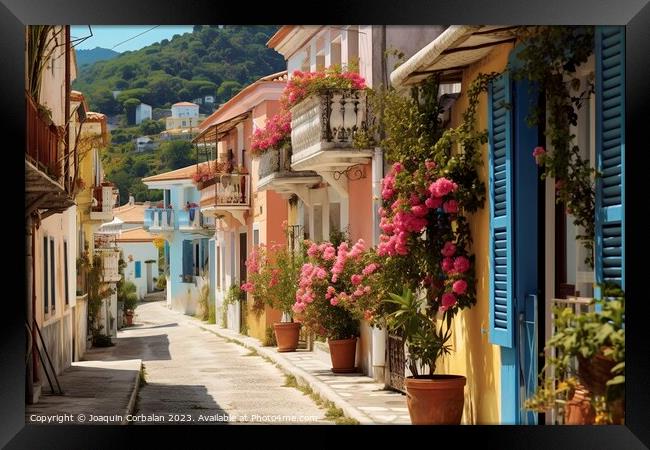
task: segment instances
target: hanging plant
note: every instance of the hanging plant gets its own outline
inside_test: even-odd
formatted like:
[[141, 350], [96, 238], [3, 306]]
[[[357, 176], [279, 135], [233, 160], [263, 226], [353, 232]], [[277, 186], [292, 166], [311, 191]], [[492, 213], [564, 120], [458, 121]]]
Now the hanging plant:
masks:
[[545, 108], [533, 108], [528, 119], [531, 126], [543, 126], [551, 150], [541, 147], [531, 149], [533, 157], [542, 169], [542, 179], [549, 177], [555, 178], [556, 201], [565, 205], [567, 213], [573, 216], [573, 224], [584, 229], [583, 234], [576, 236], [588, 251], [585, 263], [593, 268], [593, 259], [595, 204], [595, 178], [598, 174], [590, 165], [590, 161], [581, 157], [581, 149], [575, 143], [576, 136], [570, 132], [570, 126], [577, 126], [579, 110], [594, 90], [593, 77], [589, 77], [585, 86], [576, 76], [576, 69], [587, 61], [593, 52], [594, 40], [594, 28], [590, 26], [573, 26], [569, 27], [542, 26], [521, 28], [517, 33], [524, 47], [517, 55], [521, 63], [518, 67], [509, 69], [515, 79], [526, 79], [536, 84], [545, 97]]

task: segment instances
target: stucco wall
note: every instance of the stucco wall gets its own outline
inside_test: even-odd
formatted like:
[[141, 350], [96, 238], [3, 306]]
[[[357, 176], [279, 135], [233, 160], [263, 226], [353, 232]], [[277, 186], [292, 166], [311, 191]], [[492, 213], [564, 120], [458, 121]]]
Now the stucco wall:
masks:
[[[490, 344], [488, 340], [489, 320], [489, 256], [488, 252], [489, 232], [489, 205], [486, 201], [485, 207], [469, 218], [470, 227], [474, 241], [472, 249], [476, 257], [477, 301], [475, 306], [458, 314], [455, 319], [451, 343], [455, 351], [450, 357], [443, 360], [438, 366], [437, 372], [466, 375], [467, 379], [463, 423], [482, 424], [498, 424], [500, 419], [500, 355], [498, 346]], [[494, 48], [485, 58], [469, 67], [463, 74], [462, 93], [452, 110], [452, 127], [460, 123], [462, 113], [468, 105], [465, 93], [470, 83], [478, 73], [501, 72], [505, 67], [512, 44], [504, 44]], [[476, 129], [487, 129], [487, 95], [482, 93], [479, 103]], [[483, 165], [479, 169], [479, 175], [487, 188], [488, 172], [487, 145], [482, 148]]]
[[[138, 295], [140, 299], [147, 293], [147, 266], [151, 264], [152, 277], [158, 278], [158, 249], [150, 242], [143, 242], [139, 243], [118, 243], [118, 247], [122, 250], [125, 262], [128, 264], [124, 269], [124, 274], [125, 280], [133, 282], [136, 286]], [[138, 260], [141, 265], [141, 274], [140, 278], [135, 278], [135, 265]], [[150, 260], [156, 261], [148, 265], [144, 262]], [[133, 256], [131, 262], [129, 256]]]

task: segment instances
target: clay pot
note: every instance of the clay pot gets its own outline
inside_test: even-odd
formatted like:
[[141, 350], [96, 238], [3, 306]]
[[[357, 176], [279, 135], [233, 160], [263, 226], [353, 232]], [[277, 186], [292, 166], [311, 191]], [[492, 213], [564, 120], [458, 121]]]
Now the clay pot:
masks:
[[277, 352], [292, 352], [296, 350], [298, 346], [299, 336], [301, 325], [300, 323], [292, 322], [282, 322], [273, 324], [275, 334], [278, 347]]
[[589, 392], [579, 386], [575, 391], [572, 399], [566, 403], [565, 416], [565, 425], [589, 425], [594, 424], [596, 414], [590, 400]]
[[432, 375], [434, 376], [408, 377], [404, 380], [407, 394], [407, 404], [412, 424], [417, 425], [460, 425], [462, 416], [464, 404], [464, 387], [466, 383], [466, 377], [457, 375]]
[[133, 325], [133, 320], [134, 312], [130, 310], [128, 310], [125, 314], [125, 315], [127, 326], [129, 326]]
[[332, 372], [337, 373], [351, 373], [356, 371], [355, 367], [356, 347], [357, 338], [338, 340], [328, 340], [328, 342], [332, 364]]
[[606, 382], [612, 378], [611, 370], [616, 364], [612, 359], [604, 356], [600, 352], [590, 359], [586, 359], [578, 354], [578, 377], [581, 383], [587, 390], [595, 395], [605, 395], [606, 391]]

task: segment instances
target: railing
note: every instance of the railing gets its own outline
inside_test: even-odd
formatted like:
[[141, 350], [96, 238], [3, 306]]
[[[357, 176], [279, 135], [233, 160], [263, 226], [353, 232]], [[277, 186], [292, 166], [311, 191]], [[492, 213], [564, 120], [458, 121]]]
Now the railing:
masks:
[[143, 227], [146, 229], [150, 229], [158, 231], [170, 230], [174, 230], [174, 211], [171, 209], [149, 208], [144, 210], [144, 218]]
[[294, 156], [304, 151], [314, 148], [322, 149], [333, 148], [352, 148], [354, 134], [362, 130], [367, 130], [368, 110], [365, 91], [353, 89], [342, 89], [338, 90], [325, 90], [300, 102], [291, 109], [292, 117], [291, 125], [292, 129], [291, 139]]
[[61, 175], [62, 164], [59, 160], [59, 149], [62, 138], [58, 129], [55, 125], [47, 123], [45, 119], [39, 114], [37, 104], [26, 94], [27, 129], [26, 138], [26, 153], [32, 161], [41, 169], [45, 169], [50, 177], [58, 181]]
[[235, 207], [250, 206], [250, 174], [223, 173], [225, 174], [218, 174], [214, 186], [210, 186], [201, 190], [201, 206], [209, 206], [226, 207], [231, 206]]
[[188, 210], [180, 210], [178, 213], [178, 219], [179, 229], [198, 229], [202, 228], [203, 222], [203, 217], [198, 207], [193, 207]]
[[[551, 299], [552, 307], [562, 307], [571, 308], [574, 314], [579, 316], [579, 315], [590, 312], [594, 310], [593, 298], [589, 297], [577, 297], [567, 296], [566, 299], [555, 298]], [[554, 424], [558, 423], [561, 416], [556, 405], [547, 416], [547, 424]], [[555, 315], [553, 314], [551, 318], [551, 331], [554, 335], [556, 331], [555, 324]], [[556, 349], [551, 347], [547, 356], [556, 357]], [[577, 371], [577, 361], [573, 360], [570, 364], [573, 370]]]
[[100, 254], [102, 271], [102, 279], [104, 282], [117, 281], [122, 277], [119, 273], [119, 251], [112, 249], [97, 249], [97, 252]]
[[275, 149], [270, 149], [264, 152], [259, 158], [259, 169], [258, 171], [260, 180], [274, 173], [287, 172], [291, 172], [291, 161], [292, 151], [290, 147], [286, 147], [279, 150]]

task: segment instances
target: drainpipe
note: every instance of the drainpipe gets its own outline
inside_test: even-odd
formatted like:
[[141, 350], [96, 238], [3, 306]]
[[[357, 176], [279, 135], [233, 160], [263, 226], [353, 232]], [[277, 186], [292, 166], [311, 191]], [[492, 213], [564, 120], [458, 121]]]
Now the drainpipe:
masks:
[[64, 185], [68, 193], [72, 193], [72, 186], [70, 186], [69, 173], [70, 132], [70, 97], [71, 91], [70, 80], [71, 76], [70, 71], [71, 67], [70, 53], [71, 55], [70, 29], [70, 25], [65, 25], [65, 102], [64, 106], [65, 110], [64, 116], [65, 120], [65, 147], [64, 172]]

